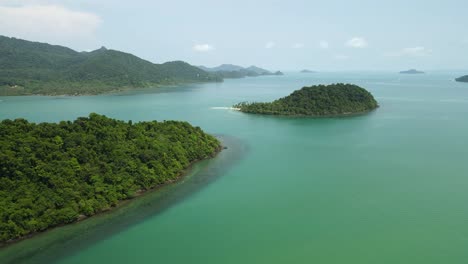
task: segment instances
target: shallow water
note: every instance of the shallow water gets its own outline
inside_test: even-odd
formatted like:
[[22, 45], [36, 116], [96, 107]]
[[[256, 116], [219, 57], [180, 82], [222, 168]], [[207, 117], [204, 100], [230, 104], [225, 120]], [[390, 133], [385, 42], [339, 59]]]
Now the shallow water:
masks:
[[[205, 84], [108, 95], [75, 97], [0, 97], [0, 119], [23, 117], [36, 122], [68, 120], [94, 112], [125, 120], [186, 120], [210, 133], [226, 135], [233, 146], [219, 158], [200, 165], [210, 171], [209, 184], [202, 182], [195, 187], [170, 188], [166, 193], [179, 198], [167, 202], [158, 194], [138, 199], [122, 210], [59, 229], [0, 250], [0, 262], [17, 261], [34, 263], [243, 263], [465, 263], [468, 259], [468, 191], [468, 84], [453, 82], [461, 73], [434, 72], [422, 75], [402, 75], [393, 73], [351, 72], [340, 73], [296, 74], [229, 80], [220, 84]], [[325, 118], [317, 119], [274, 117], [250, 115], [227, 109], [239, 101], [267, 101], [282, 97], [305, 85], [334, 82], [351, 82], [362, 86], [373, 92], [381, 107], [367, 115], [345, 118]], [[196, 170], [192, 179], [203, 178], [204, 173]], [[151, 204], [146, 212], [144, 203]]]

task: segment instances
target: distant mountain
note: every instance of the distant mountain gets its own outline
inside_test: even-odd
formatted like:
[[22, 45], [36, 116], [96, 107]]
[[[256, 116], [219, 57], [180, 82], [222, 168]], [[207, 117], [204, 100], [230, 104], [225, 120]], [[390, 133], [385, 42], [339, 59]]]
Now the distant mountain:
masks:
[[455, 79], [457, 80], [455, 81], [462, 82], [468, 82], [468, 75], [463, 76]]
[[299, 72], [304, 73], [315, 73], [315, 71], [307, 70], [309, 69], [305, 69]]
[[223, 81], [219, 76], [205, 71], [181, 61], [177, 61], [160, 64], [155, 64], [137, 57], [131, 54], [103, 48], [90, 52], [78, 52], [65, 47], [0, 36], [0, 95], [14, 95], [37, 94], [57, 95], [68, 94], [96, 94], [115, 90], [191, 82], [200, 82]]
[[203, 66], [197, 66], [201, 69], [208, 72], [216, 73], [219, 77], [224, 78], [236, 78], [253, 77], [267, 75], [283, 75], [281, 71], [273, 72], [254, 66], [252, 66], [245, 68], [241, 66], [230, 64], [223, 64], [216, 67], [210, 68]]
[[273, 74], [269, 71], [252, 65], [253, 66], [251, 66], [245, 69], [248, 71], [251, 71], [257, 73], [259, 75], [269, 75]]
[[419, 71], [415, 69], [409, 69], [411, 70], [401, 71], [400, 70], [400, 74], [421, 74], [425, 73], [423, 71]]
[[229, 64], [223, 64], [221, 65], [216, 67], [210, 68], [202, 66], [200, 66], [198, 67], [206, 71], [210, 72], [227, 71], [239, 71], [245, 68], [242, 67], [237, 65]]

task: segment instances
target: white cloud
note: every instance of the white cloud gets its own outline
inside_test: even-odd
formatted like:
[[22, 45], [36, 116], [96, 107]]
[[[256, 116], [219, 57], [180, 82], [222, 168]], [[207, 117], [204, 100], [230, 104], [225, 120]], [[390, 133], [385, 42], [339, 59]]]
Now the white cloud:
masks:
[[432, 54], [432, 50], [421, 46], [419, 46], [415, 47], [405, 48], [399, 51], [394, 52], [390, 52], [385, 54], [384, 55], [388, 57], [421, 57], [428, 56]]
[[26, 5], [22, 6], [0, 6], [0, 34], [21, 38], [44, 41], [59, 42], [74, 40], [81, 40], [94, 37], [96, 32], [102, 21], [100, 17], [92, 13], [70, 10], [64, 7], [57, 5]]
[[324, 49], [328, 49], [329, 48], [329, 44], [328, 41], [324, 40], [321, 40], [319, 43], [320, 48]]
[[296, 43], [292, 45], [292, 48], [295, 49], [300, 49], [306, 46], [302, 43]]
[[271, 49], [275, 47], [276, 45], [276, 43], [272, 41], [270, 41], [266, 43], [265, 46], [266, 49]]
[[333, 58], [337, 60], [346, 60], [350, 58], [349, 56], [340, 54], [335, 54]]
[[193, 50], [199, 52], [207, 52], [212, 50], [215, 48], [212, 45], [208, 44], [197, 44], [193, 46]]
[[364, 38], [360, 37], [354, 37], [346, 42], [346, 46], [352, 47], [355, 48], [364, 48], [368, 46], [368, 44], [366, 40]]

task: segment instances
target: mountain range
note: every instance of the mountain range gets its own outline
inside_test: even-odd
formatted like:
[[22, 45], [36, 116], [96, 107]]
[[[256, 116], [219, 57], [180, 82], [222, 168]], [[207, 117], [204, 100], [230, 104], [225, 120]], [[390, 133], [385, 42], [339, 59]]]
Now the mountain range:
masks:
[[153, 86], [193, 82], [219, 82], [223, 79], [217, 74], [210, 73], [182, 61], [174, 61], [161, 64], [155, 64], [128, 53], [110, 49], [102, 48], [89, 52], [80, 52], [61, 46], [47, 44], [0, 36], [0, 95], [23, 95], [34, 94], [57, 95], [69, 94], [73, 95], [86, 94], [95, 94], [123, 89], [140, 88]]
[[254, 66], [247, 67], [245, 68], [241, 66], [230, 64], [223, 64], [216, 67], [211, 68], [203, 66], [197, 66], [201, 69], [208, 72], [214, 73], [221, 78], [236, 78], [253, 77], [269, 75], [283, 75], [283, 73], [279, 71], [273, 72]]

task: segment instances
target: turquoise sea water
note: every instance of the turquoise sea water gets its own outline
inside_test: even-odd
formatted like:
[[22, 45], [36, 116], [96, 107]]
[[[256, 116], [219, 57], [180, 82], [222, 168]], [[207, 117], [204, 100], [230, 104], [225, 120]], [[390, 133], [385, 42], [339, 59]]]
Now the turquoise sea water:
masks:
[[[229, 80], [219, 84], [203, 84], [107, 95], [75, 97], [0, 97], [0, 119], [23, 117], [35, 122], [69, 120], [95, 112], [126, 120], [185, 120], [221, 137], [229, 148], [215, 159], [198, 165], [190, 176], [184, 181], [131, 202], [116, 211], [46, 233], [0, 250], [0, 263], [331, 263], [422, 263], [468, 263], [468, 84], [452, 81], [463, 73], [430, 72], [422, 75], [402, 75], [394, 73], [348, 72], [308, 74], [290, 73], [286, 75]], [[380, 104], [380, 108], [368, 114], [349, 118], [290, 118], [249, 115], [222, 108], [243, 101], [267, 101], [282, 97], [305, 85], [349, 82], [357, 84], [372, 92]]]

